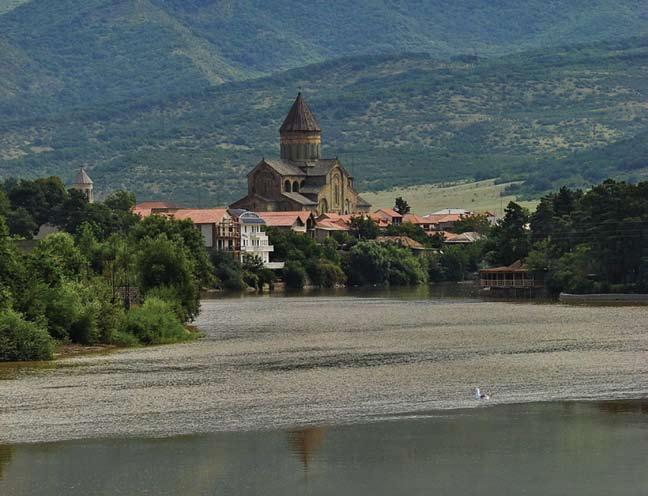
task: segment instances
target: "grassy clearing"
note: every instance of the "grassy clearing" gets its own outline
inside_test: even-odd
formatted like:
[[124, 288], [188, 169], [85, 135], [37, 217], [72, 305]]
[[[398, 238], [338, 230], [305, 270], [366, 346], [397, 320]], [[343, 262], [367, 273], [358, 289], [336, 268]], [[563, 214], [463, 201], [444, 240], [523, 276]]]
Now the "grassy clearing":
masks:
[[[450, 185], [424, 185], [373, 192], [362, 193], [363, 197], [372, 204], [372, 208], [393, 207], [395, 197], [402, 196], [412, 208], [412, 212], [423, 215], [445, 208], [463, 208], [474, 211], [483, 211], [488, 210], [501, 215], [508, 202], [517, 200], [514, 195], [500, 196], [509, 183], [496, 184], [494, 179], [475, 182], [461, 183]], [[533, 210], [539, 201], [519, 201], [521, 205]]]

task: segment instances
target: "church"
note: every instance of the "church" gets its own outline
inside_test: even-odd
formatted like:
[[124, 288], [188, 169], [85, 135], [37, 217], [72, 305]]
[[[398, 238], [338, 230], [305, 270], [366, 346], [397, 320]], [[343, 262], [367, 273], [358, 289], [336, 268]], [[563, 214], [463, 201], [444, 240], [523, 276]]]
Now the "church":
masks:
[[273, 211], [310, 211], [317, 215], [328, 212], [347, 214], [368, 212], [371, 206], [359, 196], [354, 187], [354, 180], [337, 158], [327, 159], [321, 157], [321, 129], [316, 119], [300, 93], [299, 93], [280, 129], [280, 159], [262, 159], [248, 175], [248, 195], [232, 204], [229, 208], [244, 209], [258, 212]]

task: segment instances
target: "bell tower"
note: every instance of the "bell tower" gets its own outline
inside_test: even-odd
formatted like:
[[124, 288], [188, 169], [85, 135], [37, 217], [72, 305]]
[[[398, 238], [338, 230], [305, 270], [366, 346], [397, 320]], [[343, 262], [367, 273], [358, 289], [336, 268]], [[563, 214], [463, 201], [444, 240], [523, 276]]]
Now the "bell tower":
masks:
[[93, 193], [93, 181], [86, 172], [84, 167], [81, 167], [71, 188], [84, 192], [90, 204], [94, 202]]
[[320, 158], [321, 136], [321, 129], [313, 114], [304, 100], [300, 91], [280, 129], [280, 136], [281, 158], [285, 160], [298, 161], [306, 161], [317, 160]]

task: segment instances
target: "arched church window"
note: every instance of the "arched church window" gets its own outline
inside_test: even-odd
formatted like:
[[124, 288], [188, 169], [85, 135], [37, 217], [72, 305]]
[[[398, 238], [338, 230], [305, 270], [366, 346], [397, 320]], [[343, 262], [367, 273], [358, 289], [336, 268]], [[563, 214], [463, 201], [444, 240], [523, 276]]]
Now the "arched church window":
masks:
[[299, 183], [298, 181], [294, 181], [293, 186], [293, 192], [299, 192], [300, 188], [299, 187]]
[[291, 182], [288, 180], [286, 180], [284, 184], [284, 188], [285, 192], [290, 192], [292, 191], [291, 186]]

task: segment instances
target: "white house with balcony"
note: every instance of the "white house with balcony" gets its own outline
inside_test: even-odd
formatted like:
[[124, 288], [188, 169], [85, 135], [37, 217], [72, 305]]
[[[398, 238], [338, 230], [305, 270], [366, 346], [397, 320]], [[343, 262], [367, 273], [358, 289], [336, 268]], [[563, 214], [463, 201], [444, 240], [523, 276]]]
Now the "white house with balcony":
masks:
[[266, 223], [257, 213], [246, 211], [237, 216], [240, 225], [241, 241], [240, 245], [241, 261], [243, 261], [246, 255], [259, 257], [263, 261], [265, 268], [276, 269], [283, 268], [284, 262], [270, 262], [269, 255], [274, 249], [269, 243], [268, 237], [264, 230]]

